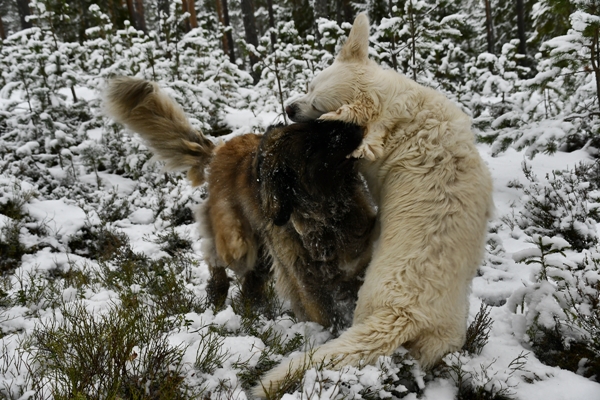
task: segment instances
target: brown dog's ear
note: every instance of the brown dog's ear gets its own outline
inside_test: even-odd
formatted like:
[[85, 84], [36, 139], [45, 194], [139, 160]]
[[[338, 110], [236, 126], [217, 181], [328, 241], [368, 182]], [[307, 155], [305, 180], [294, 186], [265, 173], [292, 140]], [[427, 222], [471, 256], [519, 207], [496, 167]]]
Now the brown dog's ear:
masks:
[[369, 30], [369, 21], [367, 15], [364, 13], [360, 13], [355, 20], [347, 40], [336, 59], [342, 62], [364, 62], [368, 60]]
[[271, 127], [264, 136], [260, 145], [256, 165], [256, 171], [260, 184], [260, 195], [261, 205], [266, 217], [273, 221], [275, 225], [280, 226], [284, 225], [290, 218], [293, 210], [293, 201], [294, 197], [293, 192], [297, 179], [296, 175], [287, 163], [292, 160], [287, 159], [289, 153], [282, 148], [286, 141], [281, 139], [283, 135], [283, 131], [282, 127]]

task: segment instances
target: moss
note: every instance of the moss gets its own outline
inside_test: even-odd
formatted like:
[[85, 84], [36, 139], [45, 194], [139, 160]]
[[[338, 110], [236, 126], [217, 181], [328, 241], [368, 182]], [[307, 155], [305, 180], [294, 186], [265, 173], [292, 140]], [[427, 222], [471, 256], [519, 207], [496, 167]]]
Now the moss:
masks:
[[478, 135], [476, 136], [476, 140], [478, 143], [493, 144], [496, 139], [498, 138], [499, 134], [497, 133], [493, 134], [483, 135]]
[[20, 230], [22, 225], [18, 220], [14, 220], [1, 228], [0, 229], [0, 273], [4, 274], [14, 270], [19, 266], [23, 255], [28, 253], [28, 249], [20, 242]]
[[176, 204], [173, 208], [168, 218], [174, 226], [186, 225], [191, 224], [195, 222], [194, 214], [192, 210], [186, 205]]
[[23, 207], [24, 203], [25, 202], [13, 199], [8, 199], [8, 200], [0, 204], [0, 213], [12, 219], [20, 221], [20, 220], [24, 219], [27, 214]]
[[164, 234], [160, 233], [157, 234], [157, 239], [156, 243], [161, 245], [161, 249], [171, 256], [175, 256], [181, 253], [192, 250], [192, 241], [188, 239], [182, 237], [173, 229], [171, 229]]
[[501, 394], [489, 392], [485, 388], [480, 386], [476, 387], [470, 384], [465, 384], [460, 386], [455, 400], [512, 400], [513, 398], [505, 394]]
[[98, 227], [88, 226], [84, 226], [79, 233], [69, 238], [68, 245], [70, 251], [80, 255], [88, 257], [99, 261], [108, 260], [112, 258], [128, 244], [128, 237], [123, 233], [111, 230], [103, 226]]
[[[536, 325], [535, 332], [529, 330], [533, 339], [532, 349], [537, 358], [543, 363], [550, 366], [565, 369], [574, 372], [583, 372], [583, 375], [589, 378], [595, 376], [600, 378], [600, 356], [590, 349], [589, 344], [578, 342], [571, 342], [568, 347], [564, 345], [563, 335], [556, 329], [549, 329]], [[584, 365], [581, 364], [584, 359], [586, 360]]]

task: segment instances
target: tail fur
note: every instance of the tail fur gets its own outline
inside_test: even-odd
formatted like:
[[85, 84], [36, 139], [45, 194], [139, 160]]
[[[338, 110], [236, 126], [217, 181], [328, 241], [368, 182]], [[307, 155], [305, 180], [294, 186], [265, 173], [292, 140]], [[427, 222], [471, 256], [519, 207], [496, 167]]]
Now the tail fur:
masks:
[[204, 170], [212, 158], [214, 146], [213, 142], [191, 126], [182, 108], [160, 89], [156, 83], [135, 78], [127, 77], [118, 77], [110, 80], [104, 94], [104, 105], [106, 113], [116, 121], [126, 126], [140, 135], [158, 158], [166, 163], [167, 168], [173, 170], [188, 170], [188, 177], [194, 186], [202, 184], [205, 180]]

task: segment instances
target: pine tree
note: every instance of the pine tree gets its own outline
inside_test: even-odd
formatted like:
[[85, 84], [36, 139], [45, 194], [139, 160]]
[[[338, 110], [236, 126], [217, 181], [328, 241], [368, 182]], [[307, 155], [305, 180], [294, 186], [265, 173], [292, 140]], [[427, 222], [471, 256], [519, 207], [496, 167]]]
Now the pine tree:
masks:
[[544, 42], [559, 36], [565, 35], [570, 27], [570, 23], [569, 18], [574, 9], [571, 0], [539, 0], [532, 8], [533, 25], [536, 33], [533, 41], [539, 46]]
[[399, 2], [392, 7], [394, 16], [387, 18], [383, 18], [380, 25], [375, 27], [374, 38], [376, 42], [377, 57], [381, 63], [386, 64], [406, 74], [414, 80], [435, 85], [432, 81], [436, 75], [440, 78], [451, 75], [460, 76], [461, 72], [455, 70], [456, 62], [464, 57], [456, 39], [461, 37], [464, 15], [457, 12], [459, 7], [442, 0], [420, 1], [408, 0], [403, 3]]
[[[566, 35], [556, 36], [543, 43], [538, 75], [527, 83], [531, 88], [541, 91], [544, 97], [548, 96], [548, 104], [556, 104], [557, 108], [546, 107], [548, 115], [554, 115], [559, 112], [564, 111], [568, 113], [586, 113], [590, 115], [598, 115], [598, 109], [600, 102], [600, 45], [599, 41], [600, 29], [600, 1], [574, 1], [575, 10], [570, 16], [570, 28]], [[552, 101], [551, 96], [556, 96], [558, 101]]]

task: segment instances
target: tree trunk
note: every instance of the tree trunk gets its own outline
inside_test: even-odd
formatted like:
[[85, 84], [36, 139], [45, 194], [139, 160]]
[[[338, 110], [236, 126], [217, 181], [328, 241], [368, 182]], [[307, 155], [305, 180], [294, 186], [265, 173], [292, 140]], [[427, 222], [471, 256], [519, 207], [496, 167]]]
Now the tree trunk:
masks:
[[[193, 0], [187, 0], [188, 6], [188, 12], [190, 13], [189, 22], [192, 29], [197, 28], [198, 26], [197, 16], [195, 6], [195, 1]], [[183, 1], [186, 2], [186, 0]]]
[[525, 9], [524, 5], [523, 0], [516, 0], [517, 21], [519, 42], [518, 53], [525, 55], [527, 54], [526, 47], [526, 42], [525, 19]]
[[273, 0], [267, 0], [268, 11], [269, 21], [269, 26], [271, 30], [270, 37], [272, 52], [276, 51], [275, 50], [276, 40], [275, 25], [275, 21], [273, 5]]
[[328, 18], [328, 1], [326, 0], [315, 0], [314, 3], [314, 9], [315, 19], [322, 18]]
[[[190, 19], [188, 16], [183, 22], [183, 28], [186, 33], [190, 31], [191, 30]], [[182, 0], [182, 13], [189, 13], [188, 0]]]
[[31, 15], [29, 5], [29, 0], [17, 0], [17, 6], [22, 29], [27, 29], [32, 27], [32, 25], [31, 21], [28, 21], [26, 17], [27, 17]]
[[[228, 29], [225, 35], [229, 44], [229, 56], [231, 64], [235, 64], [235, 51], [234, 42], [232, 34], [232, 30]], [[223, 15], [224, 27], [230, 28], [230, 19], [228, 7], [228, 0], [222, 0]]]
[[145, 20], [144, 7], [143, 0], [134, 0], [136, 14], [138, 27], [137, 28], [147, 33], [147, 29]]
[[1, 16], [0, 18], [0, 39], [4, 40], [5, 38], [6, 40], [6, 34], [3, 22]]
[[[244, 25], [246, 42], [256, 48], [258, 47], [258, 39], [256, 27], [256, 22], [254, 12], [254, 6], [252, 0], [241, 0], [240, 4], [243, 17], [243, 23]], [[249, 55], [251, 70], [251, 74], [253, 77], [255, 85], [257, 83], [259, 78], [258, 73], [254, 71], [253, 67], [258, 61], [258, 57], [254, 53], [250, 53]]]
[[344, 20], [346, 22], [352, 23], [354, 19], [354, 13], [351, 4], [350, 0], [341, 0], [342, 4]]
[[166, 16], [168, 16], [170, 12], [170, 0], [157, 0], [157, 9], [159, 13], [159, 17], [161, 13], [165, 15]]
[[132, 25], [137, 29], [142, 31], [147, 32], [145, 21], [144, 12], [143, 0], [127, 0], [127, 5]]
[[417, 82], [417, 76], [416, 53], [416, 46], [417, 30], [412, 0], [409, 5], [408, 11], [409, 25], [409, 31], [411, 43], [411, 62], [412, 76], [414, 81]]
[[[219, 21], [225, 28], [229, 28], [230, 25], [227, 0], [216, 0], [215, 3], [217, 13]], [[231, 29], [229, 29], [222, 35], [222, 44], [224, 53], [228, 54], [231, 63], [235, 63], [235, 54], [233, 40], [232, 36]]]
[[600, 34], [599, 30], [596, 26], [593, 33], [592, 42], [590, 48], [591, 52], [590, 52], [592, 68], [595, 75], [597, 95], [597, 101], [600, 108], [600, 37], [599, 39]]
[[86, 36], [85, 32], [89, 26], [89, 21], [88, 8], [84, 5], [81, 7], [79, 7], [79, 13], [80, 17], [78, 29], [79, 29], [78, 38], [79, 43], [83, 45], [84, 39], [85, 41]]
[[[395, 71], [398, 71], [398, 66], [396, 54], [396, 40], [395, 31], [392, 31], [391, 34], [390, 42], [391, 50], [391, 56], [392, 66]], [[394, 1], [390, 0], [388, 2], [388, 7], [389, 17], [392, 18], [393, 16], [393, 2]]]
[[491, 0], [484, 0], [485, 4], [486, 20], [487, 47], [487, 52], [491, 54], [495, 54], [495, 49], [494, 51], [495, 43], [493, 28], [493, 21], [491, 7]]

